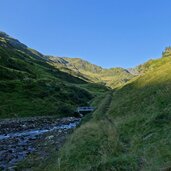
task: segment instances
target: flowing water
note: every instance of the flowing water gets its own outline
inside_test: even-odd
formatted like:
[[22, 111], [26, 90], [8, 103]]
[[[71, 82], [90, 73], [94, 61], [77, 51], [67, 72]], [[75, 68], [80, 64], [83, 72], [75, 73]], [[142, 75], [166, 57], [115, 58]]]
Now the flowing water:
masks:
[[[46, 150], [48, 149], [48, 145], [49, 141], [58, 151], [65, 139], [68, 134], [75, 128], [79, 125], [81, 119], [70, 117], [69, 118], [53, 120], [51, 124], [49, 121], [48, 125], [44, 126], [45, 121], [44, 120], [43, 124], [36, 124], [35, 125], [36, 121], [31, 123], [34, 123], [34, 128], [30, 129], [24, 127], [23, 131], [22, 129], [12, 129], [12, 133], [10, 130], [11, 125], [14, 126], [15, 122], [14, 123], [10, 123], [5, 125], [6, 129], [4, 134], [0, 133], [0, 170], [15, 170], [17, 163], [21, 161], [27, 157], [28, 155], [35, 154], [39, 154], [46, 157], [47, 153]], [[19, 122], [17, 128], [22, 125], [23, 125], [23, 122]], [[28, 122], [26, 121], [25, 120], [24, 124]], [[7, 130], [9, 130], [9, 133], [6, 131]], [[1, 126], [2, 128], [2, 124], [0, 122]], [[35, 127], [37, 126], [38, 128]], [[39, 122], [40, 123], [40, 119]]]

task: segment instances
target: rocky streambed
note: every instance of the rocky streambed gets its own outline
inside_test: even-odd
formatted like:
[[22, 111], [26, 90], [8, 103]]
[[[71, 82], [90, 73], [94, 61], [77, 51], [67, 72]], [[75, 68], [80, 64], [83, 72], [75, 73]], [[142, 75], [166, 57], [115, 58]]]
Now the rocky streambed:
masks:
[[[0, 170], [17, 170], [17, 164], [24, 160], [30, 156], [30, 160], [43, 160], [49, 156], [52, 150], [58, 151], [63, 144], [68, 134], [72, 132], [77, 126], [80, 122], [80, 118], [70, 117], [63, 118], [59, 119], [54, 117], [34, 117], [32, 118], [12, 119], [8, 120], [8, 119], [0, 121]], [[31, 167], [32, 163], [34, 166], [34, 161], [30, 161], [29, 169], [32, 170]], [[27, 170], [29, 168], [24, 168]]]

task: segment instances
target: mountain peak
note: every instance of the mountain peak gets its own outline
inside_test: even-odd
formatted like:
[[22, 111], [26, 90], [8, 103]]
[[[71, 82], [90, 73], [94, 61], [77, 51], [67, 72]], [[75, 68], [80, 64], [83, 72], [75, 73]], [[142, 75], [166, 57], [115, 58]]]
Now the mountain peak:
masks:
[[4, 32], [0, 31], [0, 46], [7, 47], [13, 47], [19, 49], [25, 49], [28, 47], [26, 45], [22, 43], [18, 40], [10, 36]]
[[0, 37], [9, 38], [10, 38], [10, 36], [4, 32], [0, 31]]

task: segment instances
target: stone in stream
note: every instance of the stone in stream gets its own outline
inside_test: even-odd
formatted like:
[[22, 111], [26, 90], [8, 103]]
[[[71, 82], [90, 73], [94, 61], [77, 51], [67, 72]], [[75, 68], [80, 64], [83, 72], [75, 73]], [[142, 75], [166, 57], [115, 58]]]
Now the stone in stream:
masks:
[[54, 138], [54, 135], [51, 135], [45, 138], [47, 141], [47, 139], [50, 140]]
[[[66, 135], [70, 133], [78, 124], [80, 120], [76, 118], [64, 118], [62, 119], [45, 119], [37, 121], [36, 119], [26, 122], [28, 121], [20, 121], [18, 120], [15, 125], [15, 122], [9, 122], [9, 124], [4, 122], [0, 122], [0, 138], [1, 136], [0, 143], [0, 170], [15, 170], [15, 168], [16, 164], [24, 159], [30, 154], [34, 154], [39, 156], [38, 158], [42, 157], [41, 161], [42, 160], [50, 155], [50, 151], [48, 149], [48, 145], [52, 146], [55, 150], [59, 150], [59, 149], [64, 142]], [[7, 135], [5, 136], [7, 137], [2, 136], [2, 133]]]

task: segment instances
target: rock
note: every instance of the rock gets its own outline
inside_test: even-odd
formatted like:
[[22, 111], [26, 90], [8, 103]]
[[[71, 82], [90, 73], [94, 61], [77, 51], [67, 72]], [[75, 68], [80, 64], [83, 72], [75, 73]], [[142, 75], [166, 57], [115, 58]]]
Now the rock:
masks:
[[14, 120], [0, 121], [0, 137], [4, 134], [8, 135], [9, 137], [0, 140], [1, 145], [0, 146], [0, 170], [15, 170], [15, 167], [18, 162], [23, 160], [24, 159], [30, 154], [34, 154], [38, 156], [39, 160], [42, 156], [45, 157], [45, 155], [40, 155], [43, 151], [48, 156], [50, 152], [51, 151], [47, 149], [49, 145], [50, 146], [54, 148], [54, 150], [59, 150], [59, 149], [62, 145], [64, 142], [67, 135], [67, 134], [71, 133], [73, 129], [72, 124], [79, 121], [78, 119], [70, 117], [69, 118], [55, 119], [51, 117], [47, 118], [41, 118], [35, 117], [37, 118], [25, 119], [27, 118], [18, 119]]
[[62, 130], [59, 129], [58, 132], [61, 133], [62, 133]]
[[51, 136], [46, 137], [46, 139], [50, 140], [54, 138], [54, 135], [49, 135]]
[[27, 128], [26, 124], [25, 124], [21, 126], [24, 128]]
[[36, 137], [34, 136], [30, 137], [29, 136], [29, 140], [33, 141], [31, 140], [36, 140]]
[[13, 150], [11, 149], [7, 151], [10, 153], [13, 153]]

